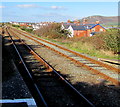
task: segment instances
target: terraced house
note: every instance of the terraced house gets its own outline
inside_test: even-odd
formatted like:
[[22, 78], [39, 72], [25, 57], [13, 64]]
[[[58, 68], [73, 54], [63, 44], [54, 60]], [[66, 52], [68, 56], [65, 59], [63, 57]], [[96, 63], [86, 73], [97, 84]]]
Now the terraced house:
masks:
[[86, 22], [82, 22], [84, 23], [80, 25], [80, 23], [75, 23], [77, 22], [73, 23], [63, 23], [62, 25], [62, 29], [65, 29], [69, 31], [71, 33], [67, 36], [72, 37], [89, 37], [95, 35], [96, 33], [105, 32], [106, 30], [103, 26], [99, 24], [99, 20], [98, 22], [97, 20], [95, 24], [87, 24]]

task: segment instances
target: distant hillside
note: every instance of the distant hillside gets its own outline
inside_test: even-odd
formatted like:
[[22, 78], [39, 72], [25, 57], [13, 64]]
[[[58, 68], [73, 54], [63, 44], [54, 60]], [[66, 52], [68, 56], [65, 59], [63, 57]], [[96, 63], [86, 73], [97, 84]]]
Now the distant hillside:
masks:
[[108, 25], [117, 25], [118, 23], [118, 16], [113, 16], [109, 17], [96, 15], [97, 16], [93, 16], [85, 17], [82, 19], [80, 19], [81, 23], [83, 20], [83, 19], [87, 19], [87, 23], [96, 23], [94, 22], [98, 20], [99, 21], [100, 21], [101, 24]]

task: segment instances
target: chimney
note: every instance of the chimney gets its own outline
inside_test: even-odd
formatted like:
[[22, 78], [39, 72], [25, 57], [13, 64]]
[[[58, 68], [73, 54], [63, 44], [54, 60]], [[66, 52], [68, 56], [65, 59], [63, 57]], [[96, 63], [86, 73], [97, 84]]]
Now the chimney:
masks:
[[80, 25], [80, 21], [78, 19], [77, 21], [77, 25], [79, 26]]
[[79, 20], [75, 20], [74, 23], [75, 24], [78, 26], [80, 25], [80, 21]]
[[96, 24], [99, 24], [100, 22], [101, 21], [96, 21]]
[[62, 25], [64, 22], [61, 22]]
[[83, 25], [87, 24], [87, 19], [83, 19]]
[[71, 23], [70, 19], [69, 21], [68, 19], [67, 23]]
[[74, 24], [77, 24], [77, 21], [75, 19]]

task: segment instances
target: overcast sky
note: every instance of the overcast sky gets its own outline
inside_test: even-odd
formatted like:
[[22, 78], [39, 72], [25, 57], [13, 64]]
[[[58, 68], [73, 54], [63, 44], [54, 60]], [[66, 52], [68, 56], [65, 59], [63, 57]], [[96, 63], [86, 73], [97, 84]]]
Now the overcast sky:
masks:
[[0, 9], [2, 10], [2, 15], [1, 15], [3, 23], [4, 22], [12, 21], [27, 22], [33, 22], [50, 21], [57, 21], [55, 22], [67, 21], [68, 19], [72, 20], [76, 19], [80, 19], [84, 17], [95, 15], [110, 16], [118, 16], [118, 2], [4, 2], [0, 5]]

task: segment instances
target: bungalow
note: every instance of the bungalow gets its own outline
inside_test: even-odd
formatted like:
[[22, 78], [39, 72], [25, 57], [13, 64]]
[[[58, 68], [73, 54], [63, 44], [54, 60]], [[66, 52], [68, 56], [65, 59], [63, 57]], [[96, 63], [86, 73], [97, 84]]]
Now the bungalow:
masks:
[[105, 32], [106, 30], [103, 26], [98, 23], [98, 20], [96, 24], [87, 24], [77, 25], [73, 23], [72, 24], [68, 23], [70, 24], [62, 24], [62, 29], [66, 29], [71, 33], [67, 36], [70, 37], [75, 37], [73, 36], [78, 37], [89, 37], [95, 35], [97, 33], [101, 32]]

